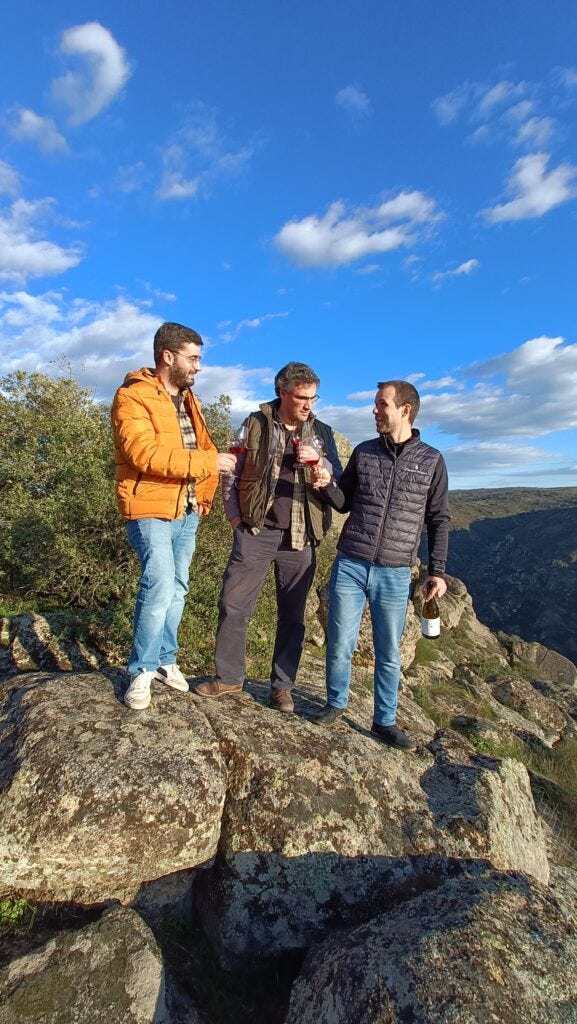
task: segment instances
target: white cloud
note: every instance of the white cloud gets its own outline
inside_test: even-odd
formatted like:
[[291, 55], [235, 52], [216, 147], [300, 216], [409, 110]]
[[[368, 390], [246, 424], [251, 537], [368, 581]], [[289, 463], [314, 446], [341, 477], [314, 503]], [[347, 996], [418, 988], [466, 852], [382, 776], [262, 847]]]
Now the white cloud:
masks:
[[15, 196], [19, 194], [20, 190], [20, 180], [18, 174], [11, 165], [4, 161], [0, 160], [0, 194]]
[[501, 81], [490, 88], [481, 96], [477, 110], [478, 114], [484, 116], [489, 115], [495, 107], [502, 106], [526, 92], [527, 86], [525, 82], [517, 83], [513, 83], [509, 81]]
[[577, 175], [577, 166], [569, 164], [562, 164], [547, 173], [547, 167], [550, 157], [545, 153], [537, 153], [523, 157], [517, 161], [508, 182], [508, 189], [513, 195], [513, 199], [506, 203], [497, 205], [483, 211], [486, 219], [493, 223], [539, 217], [577, 195], [574, 181]]
[[258, 317], [244, 319], [237, 323], [236, 326], [232, 327], [232, 321], [224, 321], [218, 325], [219, 329], [223, 331], [219, 337], [221, 341], [228, 342], [235, 341], [242, 330], [260, 328], [264, 323], [273, 319], [281, 318], [285, 318], [289, 315], [287, 311], [281, 311], [277, 312], [264, 314]]
[[375, 422], [372, 412], [376, 388], [370, 394], [370, 402], [363, 406], [356, 408], [334, 405], [324, 405], [319, 409], [315, 408], [315, 414], [345, 436], [351, 444], [355, 445], [366, 439], [376, 436]]
[[563, 338], [543, 336], [527, 341], [512, 351], [481, 363], [474, 363], [461, 371], [461, 390], [446, 390], [436, 395], [427, 394], [425, 384], [418, 385], [422, 392], [421, 419], [424, 424], [435, 424], [442, 432], [477, 441], [497, 438], [518, 437], [532, 438], [564, 430], [577, 429], [577, 344], [567, 344]]
[[472, 122], [489, 120], [501, 116], [504, 107], [506, 115], [513, 104], [519, 106], [519, 97], [524, 96], [530, 88], [527, 82], [516, 83], [504, 80], [491, 85], [480, 81], [467, 81], [452, 91], [434, 100], [432, 106], [434, 112], [441, 124], [447, 125], [452, 123], [464, 115]]
[[437, 283], [449, 277], [462, 276], [468, 276], [474, 271], [479, 268], [480, 264], [478, 260], [473, 258], [466, 261], [457, 266], [456, 268], [437, 272], [433, 275], [433, 281]]
[[570, 89], [573, 89], [577, 87], [577, 69], [573, 68], [563, 68], [558, 70], [558, 75], [563, 85]]
[[[36, 296], [24, 291], [0, 291], [0, 335], [3, 352], [3, 374], [19, 369], [34, 370], [52, 375], [61, 356], [70, 362], [74, 373], [83, 386], [93, 389], [98, 400], [109, 401], [128, 371], [153, 365], [153, 337], [163, 318], [144, 308], [145, 302], [122, 296], [101, 303], [78, 298], [71, 301], [59, 292], [47, 292]], [[205, 402], [224, 394], [231, 396], [233, 422], [239, 422], [261, 402], [274, 396], [274, 371], [269, 368], [248, 368], [241, 366], [209, 366], [205, 363], [194, 387]]]
[[81, 58], [84, 63], [80, 70], [68, 73], [52, 82], [52, 97], [68, 106], [70, 113], [69, 120], [71, 125], [80, 125], [92, 119], [114, 100], [128, 79], [131, 71], [125, 51], [116, 41], [110, 31], [97, 22], [90, 22], [67, 29], [62, 35], [59, 49], [62, 54]]
[[541, 146], [547, 144], [555, 133], [555, 121], [549, 117], [532, 117], [519, 127], [516, 137], [516, 141], [521, 144], [526, 143]]
[[529, 445], [524, 445], [494, 442], [482, 442], [476, 445], [457, 445], [444, 449], [444, 454], [450, 474], [469, 474], [479, 472], [517, 470], [522, 466], [531, 466], [552, 460], [551, 452]]
[[355, 208], [347, 216], [344, 202], [340, 200], [332, 203], [324, 216], [310, 215], [300, 220], [294, 220], [286, 223], [275, 236], [274, 242], [281, 251], [297, 264], [312, 267], [339, 267], [373, 254], [389, 252], [412, 243], [416, 239], [415, 226], [422, 224], [433, 224], [442, 217], [434, 202], [418, 191], [403, 192], [373, 208]]
[[119, 166], [113, 188], [127, 195], [143, 190], [149, 176], [148, 169], [144, 161], [138, 161], [131, 165]]
[[463, 385], [454, 377], [450, 375], [435, 379], [422, 379], [426, 376], [423, 374], [414, 374], [410, 381], [417, 386], [417, 380], [420, 379], [418, 386], [420, 389], [435, 390], [450, 387], [457, 389], [462, 389]]
[[49, 323], [59, 319], [61, 314], [59, 303], [62, 299], [61, 294], [49, 292], [41, 296], [35, 296], [23, 291], [10, 292], [2, 291], [0, 295], [0, 324], [5, 327], [13, 328], [30, 327]]
[[186, 200], [206, 192], [215, 181], [223, 177], [231, 178], [239, 175], [249, 163], [255, 152], [255, 145], [232, 146], [217, 121], [215, 112], [200, 102], [192, 103], [182, 125], [168, 140], [161, 153], [163, 169], [161, 179], [156, 191], [156, 197], [161, 200]]
[[346, 395], [348, 401], [360, 401], [364, 402], [373, 400], [376, 392], [376, 384], [373, 389], [356, 392]]
[[533, 113], [535, 104], [534, 101], [525, 99], [520, 101], [509, 108], [506, 112], [506, 116], [508, 120], [515, 122], [523, 121]]
[[381, 270], [381, 264], [371, 263], [357, 269], [357, 273], [361, 275], [371, 275]]
[[161, 182], [156, 191], [157, 198], [161, 200], [180, 200], [192, 198], [197, 194], [200, 182], [198, 178], [194, 179], [187, 179], [184, 175], [182, 171], [178, 170], [165, 168]]
[[38, 222], [51, 213], [55, 202], [49, 198], [33, 202], [19, 198], [14, 201], [10, 207], [0, 211], [0, 280], [11, 281], [17, 284], [23, 283], [28, 279], [63, 273], [80, 262], [83, 256], [81, 246], [75, 245], [66, 248], [40, 236]]
[[446, 125], [454, 122], [466, 108], [470, 102], [471, 93], [474, 88], [470, 83], [466, 82], [454, 90], [434, 100], [432, 105], [434, 112], [441, 124]]
[[372, 113], [372, 109], [370, 101], [359, 85], [350, 84], [338, 92], [335, 97], [335, 101], [336, 105], [345, 111], [353, 120], [364, 119], [370, 117]]
[[44, 152], [66, 152], [68, 147], [65, 137], [58, 131], [54, 122], [51, 118], [39, 116], [31, 109], [21, 107], [13, 112], [14, 119], [8, 124], [8, 130], [11, 136], [20, 141], [31, 142]]

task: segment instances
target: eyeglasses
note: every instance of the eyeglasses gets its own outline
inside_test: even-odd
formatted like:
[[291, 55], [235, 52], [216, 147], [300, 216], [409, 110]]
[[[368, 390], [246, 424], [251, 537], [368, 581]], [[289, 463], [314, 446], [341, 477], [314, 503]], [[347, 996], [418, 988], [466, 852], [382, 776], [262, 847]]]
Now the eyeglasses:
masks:
[[195, 366], [200, 366], [201, 360], [201, 356], [191, 356], [185, 355], [182, 351], [178, 351], [174, 353], [176, 356], [180, 356], [187, 361], [190, 365]]
[[308, 396], [299, 395], [291, 392], [288, 392], [294, 400], [299, 402], [306, 403], [313, 405], [319, 400], [320, 396], [319, 393], [312, 397]]

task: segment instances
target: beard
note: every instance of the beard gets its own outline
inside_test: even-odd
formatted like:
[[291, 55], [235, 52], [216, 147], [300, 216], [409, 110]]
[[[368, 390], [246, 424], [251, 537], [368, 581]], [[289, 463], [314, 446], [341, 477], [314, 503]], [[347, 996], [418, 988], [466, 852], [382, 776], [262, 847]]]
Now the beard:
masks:
[[194, 376], [191, 377], [190, 371], [184, 369], [176, 364], [173, 364], [169, 369], [168, 380], [170, 385], [180, 391], [184, 390], [187, 386], [192, 387], [194, 380]]

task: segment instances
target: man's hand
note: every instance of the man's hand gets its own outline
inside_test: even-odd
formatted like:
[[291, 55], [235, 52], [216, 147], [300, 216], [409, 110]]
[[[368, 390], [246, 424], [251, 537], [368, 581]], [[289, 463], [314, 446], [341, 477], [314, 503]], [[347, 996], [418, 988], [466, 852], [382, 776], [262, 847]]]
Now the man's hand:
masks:
[[242, 521], [240, 517], [236, 517], [231, 520], [230, 521], [230, 525], [233, 530], [238, 526], [241, 522]]
[[331, 480], [331, 472], [324, 468], [320, 462], [311, 468], [311, 484], [314, 489], [327, 486]]
[[432, 576], [428, 576], [422, 585], [423, 595], [425, 601], [434, 597], [441, 598], [447, 591], [447, 586], [446, 582], [442, 577]]
[[237, 456], [229, 453], [217, 453], [217, 465], [219, 473], [232, 473], [236, 467]]

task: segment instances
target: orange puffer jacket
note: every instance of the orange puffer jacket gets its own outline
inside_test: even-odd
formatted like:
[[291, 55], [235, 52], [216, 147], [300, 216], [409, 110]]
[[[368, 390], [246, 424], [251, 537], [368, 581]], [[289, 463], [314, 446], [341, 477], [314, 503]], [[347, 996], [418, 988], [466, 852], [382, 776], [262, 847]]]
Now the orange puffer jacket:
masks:
[[218, 482], [217, 449], [210, 436], [198, 401], [189, 389], [186, 393], [187, 409], [192, 421], [198, 446], [196, 450], [186, 449], [183, 444], [177, 413], [173, 402], [153, 370], [145, 368], [128, 374], [113, 400], [112, 415], [116, 470], [116, 495], [122, 516], [127, 520], [143, 518], [176, 519], [183, 514], [187, 481], [193, 477], [196, 482], [196, 496], [204, 515], [209, 511]]

